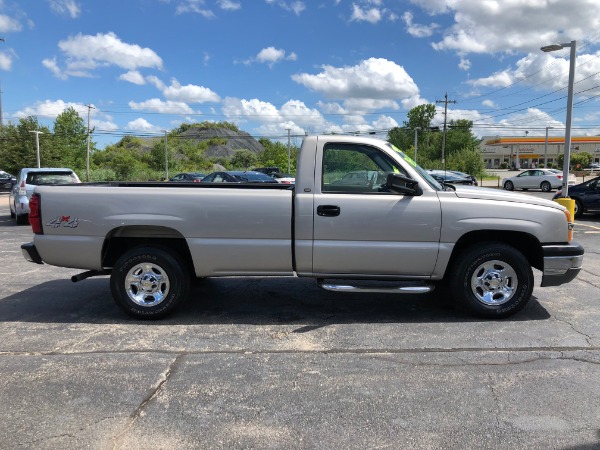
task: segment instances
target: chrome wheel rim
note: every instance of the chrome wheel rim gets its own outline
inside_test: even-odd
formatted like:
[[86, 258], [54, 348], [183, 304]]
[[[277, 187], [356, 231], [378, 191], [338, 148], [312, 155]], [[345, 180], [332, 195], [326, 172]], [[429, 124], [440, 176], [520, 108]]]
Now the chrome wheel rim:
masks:
[[145, 307], [153, 307], [163, 302], [169, 294], [170, 284], [169, 278], [165, 271], [158, 265], [149, 263], [140, 263], [130, 269], [125, 279], [125, 289], [130, 299], [138, 305]]
[[496, 260], [491, 260], [483, 263], [474, 271], [471, 280], [471, 289], [477, 300], [486, 305], [500, 305], [509, 301], [514, 295], [518, 286], [518, 278], [516, 273], [512, 266], [504, 261]]

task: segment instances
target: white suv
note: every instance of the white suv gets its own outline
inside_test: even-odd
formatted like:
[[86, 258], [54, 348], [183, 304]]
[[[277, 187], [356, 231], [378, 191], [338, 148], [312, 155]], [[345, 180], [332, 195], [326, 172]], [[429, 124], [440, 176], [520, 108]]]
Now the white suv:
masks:
[[55, 185], [80, 183], [79, 179], [73, 170], [68, 168], [22, 168], [16, 182], [11, 189], [9, 197], [9, 204], [11, 217], [15, 218], [17, 224], [28, 224], [29, 201], [36, 185]]

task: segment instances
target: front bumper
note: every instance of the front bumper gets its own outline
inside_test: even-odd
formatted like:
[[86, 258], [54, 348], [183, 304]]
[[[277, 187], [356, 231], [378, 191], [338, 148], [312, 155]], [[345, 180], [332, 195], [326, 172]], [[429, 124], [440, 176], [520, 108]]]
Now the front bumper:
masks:
[[581, 269], [584, 252], [584, 248], [579, 244], [574, 242], [570, 244], [543, 246], [543, 273], [541, 285], [543, 287], [562, 285], [571, 281], [576, 277]]
[[22, 253], [25, 259], [31, 262], [38, 264], [44, 264], [33, 242], [22, 244], [21, 247]]

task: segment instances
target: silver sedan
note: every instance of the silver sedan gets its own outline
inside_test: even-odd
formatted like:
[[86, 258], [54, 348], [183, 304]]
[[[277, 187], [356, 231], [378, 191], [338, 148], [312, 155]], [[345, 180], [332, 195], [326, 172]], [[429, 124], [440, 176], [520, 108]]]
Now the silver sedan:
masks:
[[[503, 179], [502, 184], [505, 189], [511, 191], [515, 189], [521, 189], [525, 190], [530, 189], [540, 189], [545, 192], [549, 192], [554, 189], [562, 187], [563, 177], [561, 172], [550, 169], [530, 169], [522, 172], [518, 175]], [[576, 182], [575, 176], [569, 173], [568, 185], [574, 185]]]

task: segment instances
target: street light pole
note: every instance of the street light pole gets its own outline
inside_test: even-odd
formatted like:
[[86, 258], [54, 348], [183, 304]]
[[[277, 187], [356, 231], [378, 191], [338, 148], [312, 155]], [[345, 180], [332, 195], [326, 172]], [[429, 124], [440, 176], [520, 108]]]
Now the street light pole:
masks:
[[35, 133], [36, 137], [36, 157], [37, 167], [39, 168], [41, 167], [40, 158], [39, 138], [39, 134], [44, 134], [43, 132], [39, 131], [30, 131], [31, 133]]
[[549, 129], [553, 129], [555, 127], [546, 127], [545, 130], [546, 130], [545, 137], [544, 156], [544, 168], [547, 168], [547, 155], [548, 137], [548, 131]]
[[422, 129], [420, 128], [422, 127], [415, 127], [414, 130], [415, 134], [414, 135], [414, 161], [416, 164], [417, 160], [417, 146], [418, 142], [417, 131]]
[[576, 41], [574, 40], [569, 43], [554, 44], [542, 47], [541, 50], [545, 52], [549, 52], [564, 49], [562, 48], [570, 47], [570, 62], [568, 86], [567, 107], [566, 118], [565, 145], [563, 167], [562, 196], [564, 198], [568, 198], [568, 181], [570, 161], [571, 141], [571, 130], [574, 89], [574, 81], [576, 54]]

